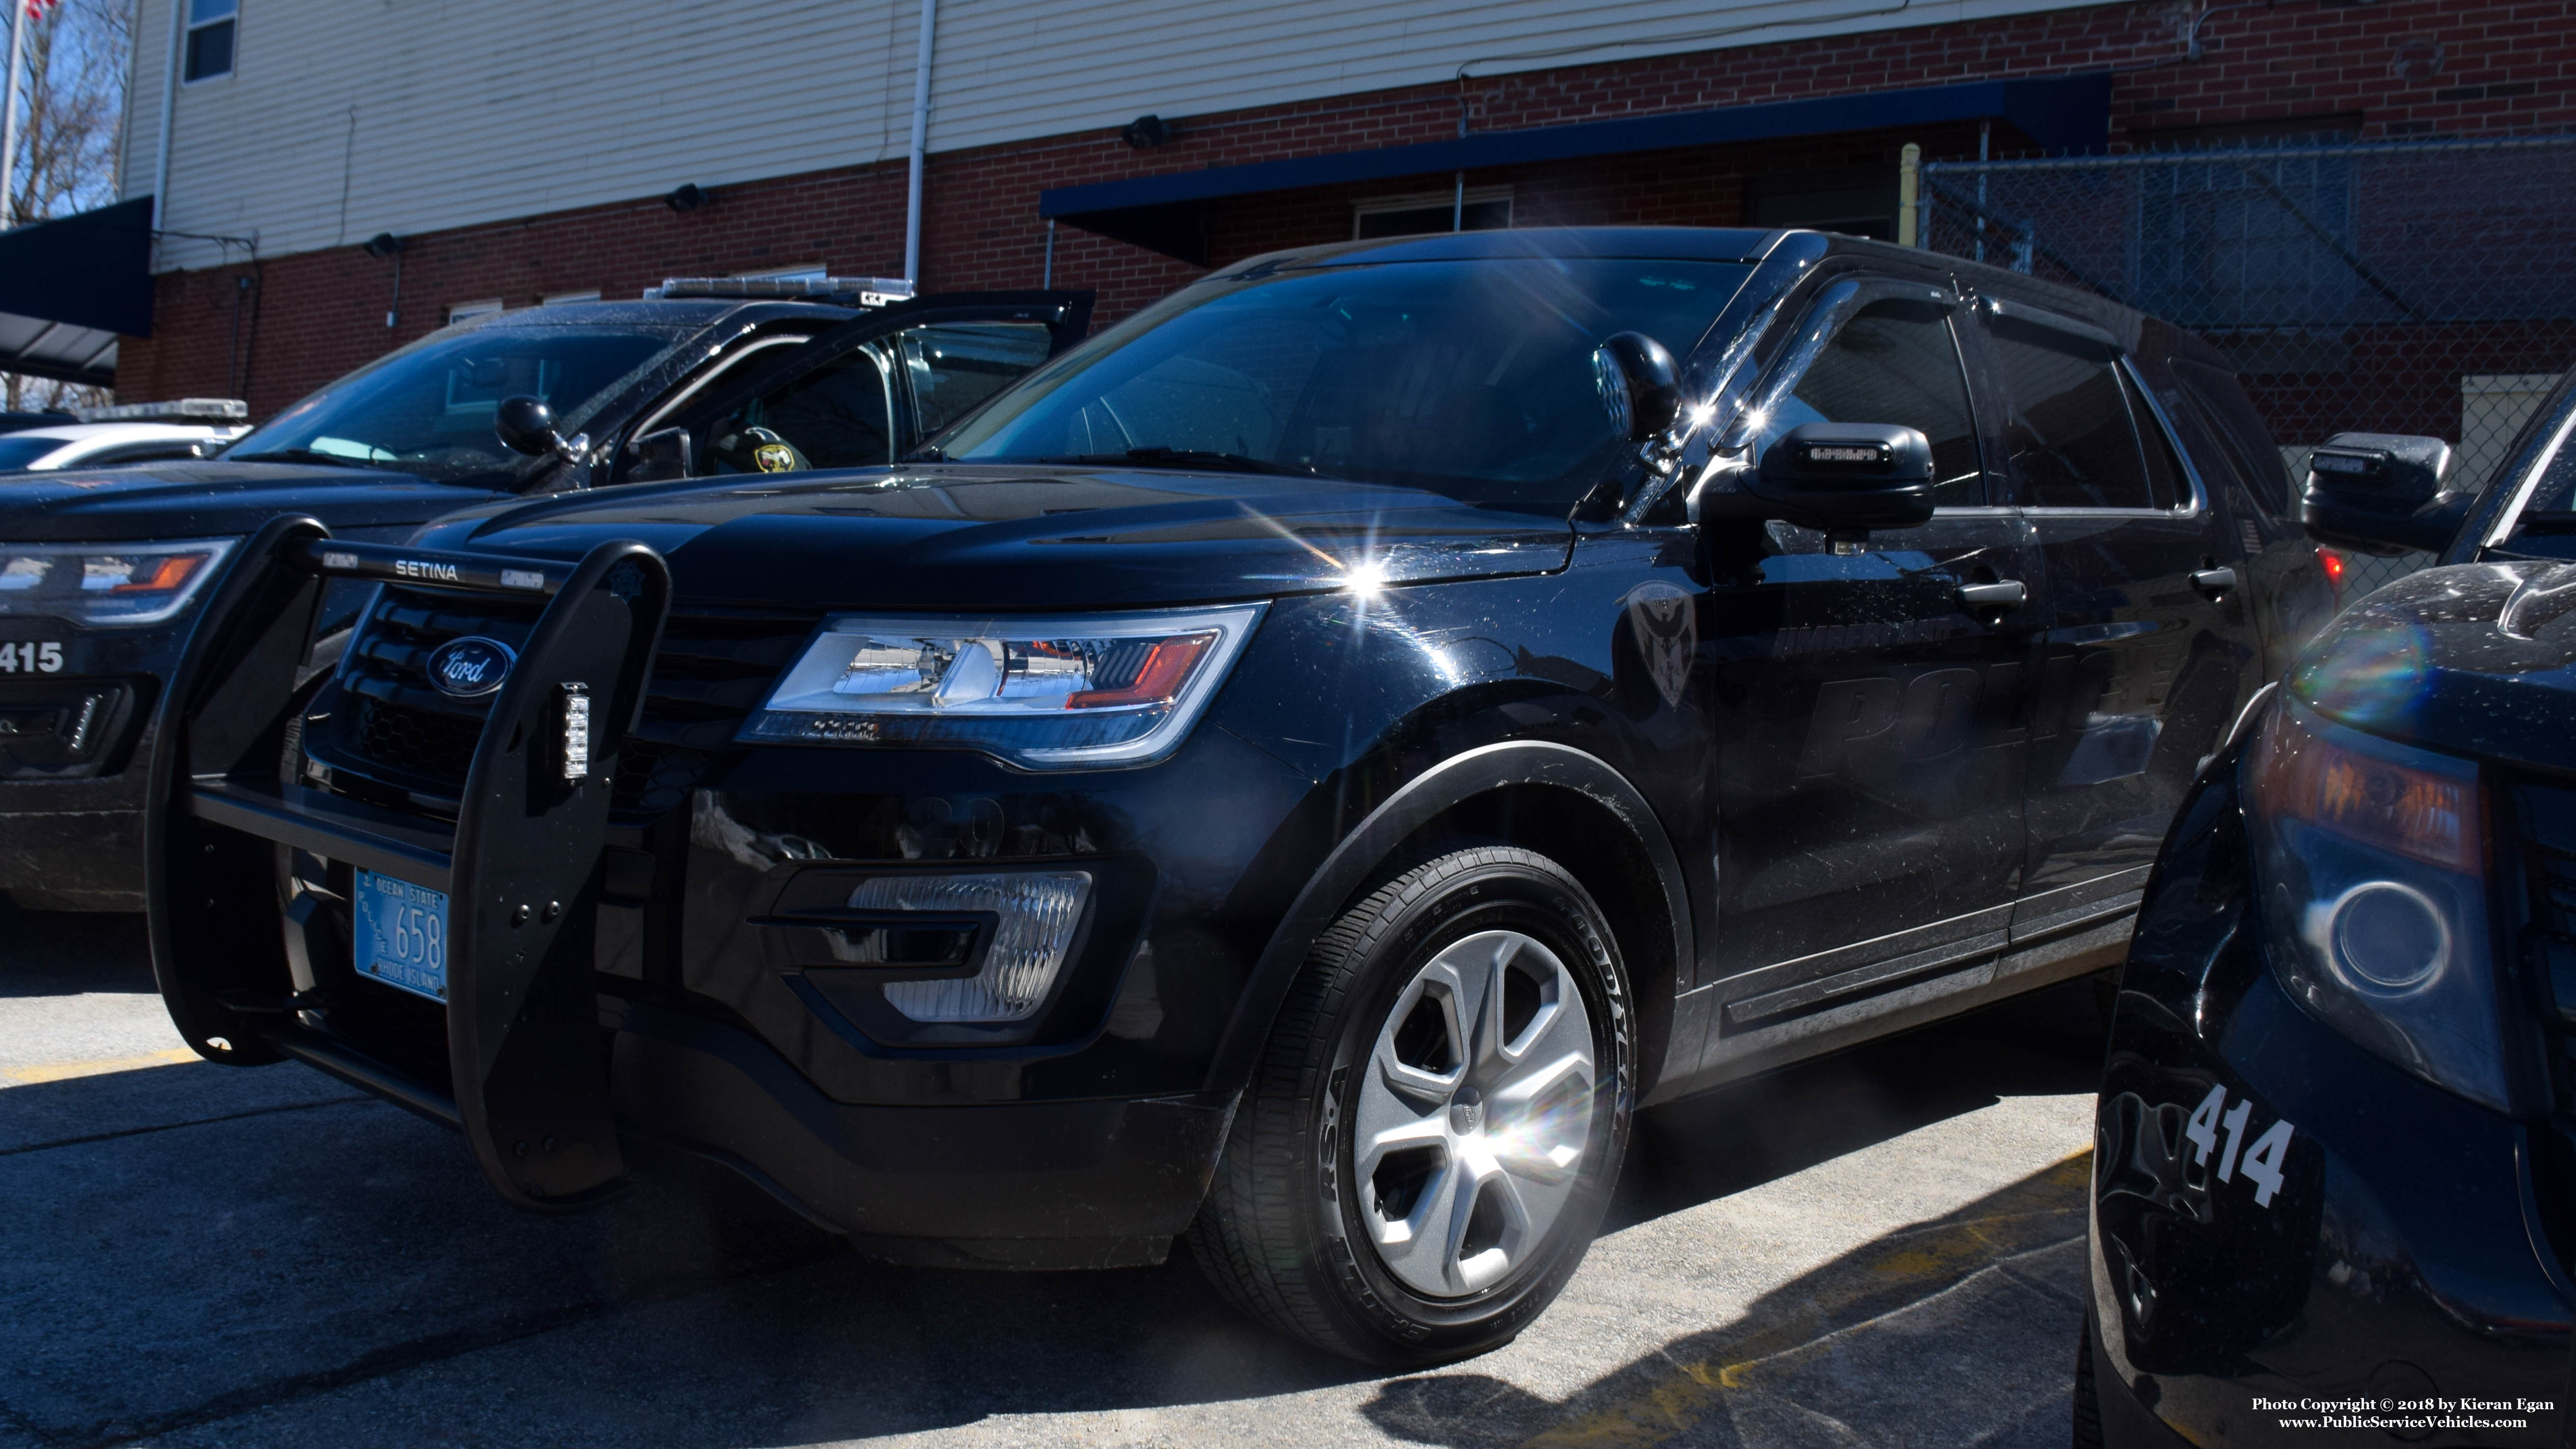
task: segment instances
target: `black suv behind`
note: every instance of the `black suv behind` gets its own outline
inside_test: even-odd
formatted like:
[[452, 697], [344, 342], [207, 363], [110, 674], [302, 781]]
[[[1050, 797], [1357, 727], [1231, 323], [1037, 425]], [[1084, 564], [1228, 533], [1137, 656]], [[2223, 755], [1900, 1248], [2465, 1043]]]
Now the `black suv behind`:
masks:
[[[1012, 293], [895, 299], [861, 278], [797, 284], [719, 280], [678, 285], [649, 300], [550, 306], [479, 317], [439, 331], [335, 382], [238, 439], [218, 460], [65, 471], [0, 481], [0, 890], [31, 909], [134, 910], [143, 903], [140, 821], [153, 711], [198, 619], [198, 597], [246, 535], [283, 511], [312, 515], [346, 538], [399, 541], [433, 518], [479, 502], [681, 477], [886, 463], [1085, 332], [1088, 294]], [[328, 607], [312, 665], [328, 668], [364, 591], [346, 587]], [[521, 396], [544, 404], [505, 442], [496, 426], [501, 402]]]
[[[583, 1205], [655, 1157], [720, 1163], [883, 1253], [1021, 1267], [1152, 1262], [1181, 1234], [1225, 1291], [1278, 1328], [1374, 1362], [1451, 1358], [1505, 1341], [1544, 1307], [1580, 1259], [1615, 1178], [1632, 1109], [2118, 962], [2154, 849], [2192, 776], [2323, 607], [2324, 584], [2286, 509], [2278, 454], [2218, 358], [2169, 326], [2023, 276], [1813, 233], [1633, 229], [1478, 233], [1281, 252], [1227, 269], [1045, 365], [890, 469], [618, 490], [469, 512], [398, 548], [345, 543], [283, 518], [244, 547], [191, 657], [158, 765], [153, 934], [167, 997], [187, 1038], [219, 1062], [300, 1058], [460, 1127], [496, 1191], [533, 1210]], [[300, 695], [289, 667], [326, 581], [379, 581], [336, 676]]]

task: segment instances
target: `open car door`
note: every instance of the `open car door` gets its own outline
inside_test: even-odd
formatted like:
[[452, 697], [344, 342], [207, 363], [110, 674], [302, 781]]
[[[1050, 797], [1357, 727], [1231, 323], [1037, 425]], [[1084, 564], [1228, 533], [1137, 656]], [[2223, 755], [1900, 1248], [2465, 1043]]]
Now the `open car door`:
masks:
[[687, 389], [642, 417], [618, 450], [610, 481], [618, 483], [887, 465], [1086, 335], [1094, 296], [1089, 292], [1034, 291], [934, 294], [869, 313], [699, 389]]

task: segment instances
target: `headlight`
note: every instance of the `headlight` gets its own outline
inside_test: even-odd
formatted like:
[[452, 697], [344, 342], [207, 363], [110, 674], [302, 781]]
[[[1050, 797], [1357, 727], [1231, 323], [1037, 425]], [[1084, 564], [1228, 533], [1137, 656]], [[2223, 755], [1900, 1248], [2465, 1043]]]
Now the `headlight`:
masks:
[[2429, 1081], [2501, 1110], [2508, 1110], [2498, 977], [2489, 932], [2483, 795], [2475, 766], [2340, 727], [2286, 697], [2271, 712], [2246, 760], [2248, 796], [2257, 850], [2257, 879], [2274, 970], [2294, 999], [2352, 1040]]
[[121, 544], [38, 545], [0, 543], [0, 617], [46, 616], [88, 624], [149, 624], [171, 619], [188, 605], [235, 543], [229, 539]]
[[1178, 746], [1228, 670], [1261, 613], [1260, 606], [1118, 615], [978, 619], [843, 615], [829, 620], [738, 737], [744, 741], [833, 745], [975, 748], [1031, 770], [1148, 764]]

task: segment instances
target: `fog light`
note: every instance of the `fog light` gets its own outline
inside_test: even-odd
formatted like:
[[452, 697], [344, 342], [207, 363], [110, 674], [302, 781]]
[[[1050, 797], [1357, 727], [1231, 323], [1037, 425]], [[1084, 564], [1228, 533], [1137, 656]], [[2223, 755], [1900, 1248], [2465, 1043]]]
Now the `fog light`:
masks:
[[998, 919], [980, 967], [972, 977], [892, 982], [882, 987], [887, 1002], [905, 1017], [922, 1023], [1008, 1022], [1034, 1014], [1061, 969], [1093, 883], [1089, 872], [884, 876], [863, 882], [847, 902], [856, 910], [936, 912], [945, 915], [991, 912]]

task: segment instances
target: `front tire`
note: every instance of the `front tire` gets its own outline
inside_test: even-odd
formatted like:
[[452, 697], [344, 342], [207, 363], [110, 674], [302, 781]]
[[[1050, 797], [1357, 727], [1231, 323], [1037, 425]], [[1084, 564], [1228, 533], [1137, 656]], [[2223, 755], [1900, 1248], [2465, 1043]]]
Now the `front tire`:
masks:
[[1219, 1290], [1251, 1315], [1320, 1347], [1379, 1367], [1414, 1367], [1467, 1357], [1509, 1342], [1554, 1299], [1583, 1257], [1607, 1207], [1628, 1134], [1635, 1075], [1630, 987], [1607, 923], [1583, 887], [1557, 863], [1525, 849], [1496, 846], [1455, 851], [1403, 872], [1355, 906], [1320, 937], [1284, 1005], [1236, 1116], [1208, 1198], [1190, 1234], [1194, 1255]]

